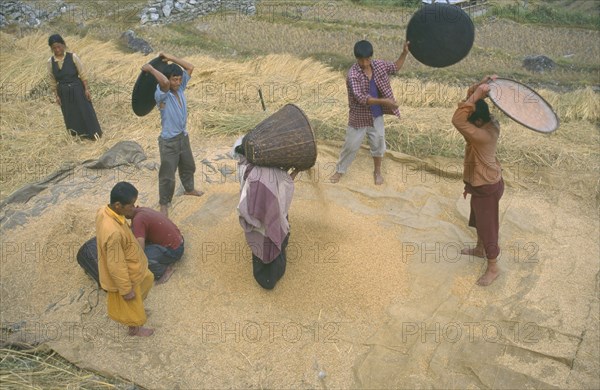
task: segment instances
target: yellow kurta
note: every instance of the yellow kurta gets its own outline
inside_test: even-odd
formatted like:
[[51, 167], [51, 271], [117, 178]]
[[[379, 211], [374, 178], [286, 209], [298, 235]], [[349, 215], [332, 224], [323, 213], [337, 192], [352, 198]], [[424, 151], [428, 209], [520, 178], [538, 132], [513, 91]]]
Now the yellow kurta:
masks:
[[[97, 211], [96, 225], [98, 252], [98, 263], [100, 286], [108, 292], [107, 303], [107, 309], [109, 317], [116, 321], [129, 326], [140, 326], [145, 323], [146, 317], [143, 304], [143, 300], [147, 295], [152, 285], [154, 279], [153, 274], [149, 271], [147, 258], [123, 216], [117, 214], [106, 205]], [[133, 290], [137, 296], [131, 300], [127, 301], [122, 297]]]
[[145, 324], [147, 319], [143, 302], [147, 296], [154, 282], [154, 277], [151, 271], [147, 271], [146, 275], [142, 282], [134, 287], [134, 290], [136, 295], [134, 299], [126, 300], [117, 292], [108, 292], [107, 297], [107, 312], [109, 317], [115, 321], [128, 326], [141, 326]]

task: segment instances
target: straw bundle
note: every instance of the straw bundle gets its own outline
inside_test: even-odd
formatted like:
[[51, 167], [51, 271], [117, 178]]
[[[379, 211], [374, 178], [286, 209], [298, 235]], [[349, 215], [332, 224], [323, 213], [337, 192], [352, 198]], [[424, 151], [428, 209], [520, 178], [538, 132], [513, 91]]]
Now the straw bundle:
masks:
[[5, 348], [0, 349], [0, 380], [3, 388], [21, 389], [25, 388], [36, 389], [55, 389], [74, 388], [97, 389], [108, 389], [141, 388], [129, 382], [116, 378], [109, 379], [78, 368], [61, 357], [55, 352], [43, 347], [36, 348], [32, 347], [30, 349], [20, 350]]
[[[0, 117], [2, 168], [0, 179], [2, 199], [23, 184], [39, 180], [67, 163], [96, 158], [120, 140], [134, 140], [143, 147], [150, 159], [158, 156], [156, 138], [160, 130], [159, 113], [155, 111], [142, 118], [135, 116], [131, 108], [131, 90], [142, 65], [150, 59], [139, 54], [123, 54], [116, 43], [98, 41], [88, 37], [64, 36], [69, 48], [80, 56], [88, 72], [93, 103], [105, 135], [99, 142], [82, 141], [67, 135], [59, 107], [54, 103], [46, 81], [46, 62], [50, 55], [45, 34], [35, 33], [18, 40], [0, 32], [2, 79], [2, 113]], [[313, 126], [317, 138], [342, 140], [347, 122], [347, 95], [344, 74], [312, 59], [301, 59], [288, 54], [272, 54], [241, 62], [194, 54], [185, 58], [197, 67], [187, 89], [189, 114], [188, 129], [193, 139], [246, 133], [269, 115], [288, 103], [294, 103], [305, 111]], [[386, 118], [388, 141], [391, 148], [421, 156], [436, 154], [461, 158], [464, 145], [449, 123], [456, 102], [464, 97], [465, 86], [394, 77], [392, 86], [403, 113], [402, 120]], [[499, 150], [502, 161], [530, 161], [535, 165], [541, 161], [550, 166], [580, 164], [582, 158], [589, 158], [588, 166], [595, 166], [597, 135], [590, 121], [597, 121], [600, 112], [597, 94], [590, 88], [562, 94], [544, 90], [539, 91], [553, 106], [561, 118], [561, 127], [553, 138], [526, 135], [518, 125], [514, 133], [518, 142], [511, 144], [512, 136], [506, 135], [506, 147]], [[578, 136], [574, 138], [567, 130], [569, 121], [577, 121]], [[263, 112], [258, 95], [259, 88], [264, 96], [267, 112]], [[539, 147], [543, 148], [541, 159], [530, 152]], [[506, 120], [504, 128], [510, 129], [511, 123]], [[564, 150], [579, 151], [576, 155]]]

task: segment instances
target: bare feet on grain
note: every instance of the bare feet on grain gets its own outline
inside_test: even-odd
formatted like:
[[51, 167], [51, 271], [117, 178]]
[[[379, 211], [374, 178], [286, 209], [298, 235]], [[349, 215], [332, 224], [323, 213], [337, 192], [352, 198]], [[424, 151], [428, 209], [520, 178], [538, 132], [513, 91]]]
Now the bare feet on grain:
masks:
[[203, 191], [197, 190], [195, 189], [191, 191], [186, 191], [185, 190], [184, 195], [198, 196], [199, 197], [203, 195], [204, 193]]
[[486, 270], [484, 274], [480, 277], [476, 283], [481, 286], [489, 286], [499, 275], [500, 274], [500, 270], [496, 263], [496, 261], [488, 261], [487, 269]]
[[342, 173], [337, 172], [331, 176], [329, 180], [332, 183], [338, 183], [343, 175]]
[[375, 185], [380, 185], [384, 183], [384, 179], [381, 173], [374, 173], [374, 181]]
[[128, 335], [131, 336], [147, 337], [151, 336], [154, 332], [154, 329], [142, 327], [143, 326], [130, 326], [129, 328]]

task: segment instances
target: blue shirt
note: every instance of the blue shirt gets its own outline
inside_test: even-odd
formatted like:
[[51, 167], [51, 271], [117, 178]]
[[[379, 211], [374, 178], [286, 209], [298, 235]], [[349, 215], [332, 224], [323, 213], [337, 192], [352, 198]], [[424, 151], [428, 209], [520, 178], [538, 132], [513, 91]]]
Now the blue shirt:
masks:
[[[369, 95], [374, 98], [379, 98], [379, 93], [375, 82], [374, 77], [372, 77], [369, 83]], [[371, 105], [370, 108], [373, 117], [376, 118], [383, 115], [383, 109], [381, 105]]]
[[155, 93], [155, 99], [161, 115], [161, 138], [166, 139], [172, 138], [182, 133], [187, 134], [186, 128], [187, 116], [187, 104], [184, 91], [191, 76], [184, 69], [181, 83], [177, 93], [179, 96], [181, 104], [171, 90], [164, 92], [160, 90], [160, 84], [158, 84]]

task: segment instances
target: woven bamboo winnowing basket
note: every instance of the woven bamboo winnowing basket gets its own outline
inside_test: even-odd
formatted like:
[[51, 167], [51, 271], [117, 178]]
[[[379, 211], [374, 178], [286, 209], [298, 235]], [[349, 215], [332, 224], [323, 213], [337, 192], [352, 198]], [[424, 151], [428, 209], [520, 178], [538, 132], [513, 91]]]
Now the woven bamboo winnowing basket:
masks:
[[559, 126], [560, 122], [558, 117], [549, 103], [535, 91], [526, 85], [514, 80], [503, 78], [498, 78], [489, 82], [490, 88], [488, 95], [492, 101], [498, 108], [515, 121], [532, 130], [543, 133], [550, 133], [555, 131]]
[[294, 168], [298, 170], [307, 170], [315, 165], [317, 154], [316, 139], [308, 119], [302, 110], [294, 104], [288, 104], [261, 122], [246, 135], [245, 148], [246, 158], [253, 164], [260, 166], [275, 167], [285, 169]]

